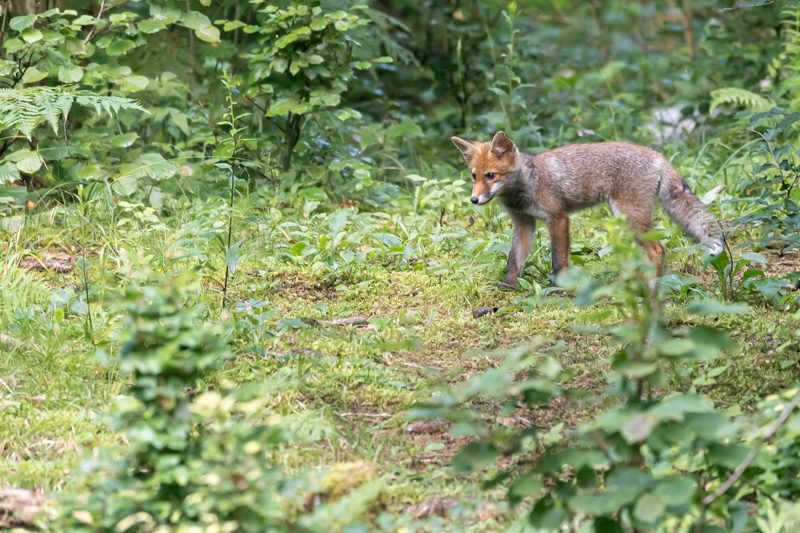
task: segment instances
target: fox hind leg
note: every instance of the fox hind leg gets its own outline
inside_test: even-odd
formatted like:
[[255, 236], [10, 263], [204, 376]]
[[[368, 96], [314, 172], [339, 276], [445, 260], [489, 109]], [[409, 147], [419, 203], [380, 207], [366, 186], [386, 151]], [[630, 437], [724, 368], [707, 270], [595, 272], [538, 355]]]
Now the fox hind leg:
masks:
[[647, 205], [633, 205], [611, 200], [609, 204], [614, 215], [625, 215], [629, 223], [636, 233], [635, 239], [637, 243], [643, 250], [649, 259], [656, 267], [656, 275], [660, 277], [663, 272], [665, 256], [665, 250], [661, 242], [656, 240], [648, 241], [643, 241], [641, 235], [645, 234], [653, 229], [653, 201]]
[[554, 275], [558, 275], [560, 271], [568, 267], [569, 263], [570, 240], [569, 231], [569, 218], [568, 214], [564, 213], [563, 214], [551, 216], [547, 223], [551, 244], [551, 252], [552, 264]]

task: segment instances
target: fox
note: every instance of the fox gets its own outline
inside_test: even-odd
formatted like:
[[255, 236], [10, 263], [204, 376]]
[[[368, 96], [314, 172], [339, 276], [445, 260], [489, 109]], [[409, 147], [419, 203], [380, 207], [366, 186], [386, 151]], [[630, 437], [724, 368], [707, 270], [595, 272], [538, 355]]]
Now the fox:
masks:
[[482, 205], [497, 197], [509, 215], [513, 225], [512, 240], [504, 280], [495, 288], [516, 288], [533, 245], [537, 220], [543, 221], [549, 231], [552, 269], [555, 276], [568, 267], [570, 246], [569, 213], [607, 202], [614, 215], [624, 215], [635, 232], [636, 241], [656, 268], [656, 276], [662, 276], [665, 253], [663, 245], [657, 240], [644, 241], [641, 236], [653, 229], [653, 213], [656, 196], [671, 219], [696, 241], [706, 246], [712, 257], [723, 251], [723, 238], [720, 224], [708, 208], [693, 194], [684, 178], [661, 153], [648, 147], [625, 142], [604, 142], [566, 145], [533, 155], [521, 152], [513, 141], [502, 131], [498, 131], [489, 143], [450, 137], [462, 154], [472, 176], [473, 186], [470, 200], [473, 204]]

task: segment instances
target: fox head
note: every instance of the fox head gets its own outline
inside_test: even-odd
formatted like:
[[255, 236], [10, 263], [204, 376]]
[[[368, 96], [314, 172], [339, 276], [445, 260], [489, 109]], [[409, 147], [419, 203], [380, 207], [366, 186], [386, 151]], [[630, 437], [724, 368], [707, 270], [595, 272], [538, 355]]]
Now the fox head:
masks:
[[498, 131], [491, 142], [482, 142], [465, 140], [457, 137], [451, 137], [452, 141], [461, 152], [472, 174], [473, 184], [471, 202], [480, 205], [485, 204], [498, 194], [505, 184], [510, 173], [518, 169], [517, 162], [519, 152], [513, 141], [505, 135], [504, 131]]

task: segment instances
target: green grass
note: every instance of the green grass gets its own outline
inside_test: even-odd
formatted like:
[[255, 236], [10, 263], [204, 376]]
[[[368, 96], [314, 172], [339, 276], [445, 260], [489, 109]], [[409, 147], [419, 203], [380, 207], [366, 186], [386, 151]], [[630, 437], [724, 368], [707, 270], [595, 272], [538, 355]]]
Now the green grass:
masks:
[[[503, 292], [481, 290], [502, 277], [509, 234], [506, 220], [489, 217], [470, 221], [471, 212], [455, 213], [440, 228], [437, 215], [382, 215], [345, 210], [349, 223], [333, 232], [335, 214], [316, 213], [307, 217], [289, 206], [258, 213], [248, 204], [239, 208], [234, 239], [244, 239], [242, 255], [229, 295], [238, 306], [220, 313], [222, 257], [215, 235], [225, 232], [217, 208], [207, 213], [197, 204], [158, 220], [159, 228], [149, 231], [152, 214], [141, 208], [143, 218], [106, 228], [102, 217], [85, 229], [93, 322], [92, 339], [88, 333], [80, 268], [66, 274], [22, 271], [15, 266], [22, 253], [80, 255], [75, 246], [65, 248], [60, 237], [71, 229], [48, 224], [43, 216], [33, 216], [20, 236], [6, 236], [6, 259], [0, 271], [0, 333], [4, 334], [0, 367], [0, 484], [59, 492], [76, 488], [74, 472], [82, 459], [99, 449], [125, 445], [103, 422], [105, 410], [125, 386], [125, 377], [99, 363], [98, 352], [112, 353], [119, 348], [108, 341], [122, 319], [114, 308], [115, 295], [140, 272], [192, 269], [206, 279], [199, 300], [230, 327], [234, 357], [208, 384], [281, 383], [264, 401], [264, 407], [296, 424], [304, 442], [282, 449], [274, 458], [291, 472], [360, 460], [375, 463], [386, 482], [385, 507], [395, 512], [437, 496], [454, 497], [481, 505], [502, 499], [502, 491], [482, 492], [480, 475], [456, 475], [447, 465], [466, 439], [451, 436], [441, 427], [426, 433], [408, 431], [407, 407], [500, 362], [494, 351], [543, 338], [545, 346], [558, 346], [558, 359], [574, 376], [572, 384], [596, 401], [558, 401], [548, 409], [525, 414], [536, 425], [573, 424], [590, 417], [601, 407], [608, 359], [616, 347], [607, 339], [578, 333], [572, 327], [597, 311], [574, 308], [571, 295], [554, 295], [535, 301], [523, 291]], [[670, 296], [664, 306], [674, 325], [707, 324], [728, 330], [739, 346], [714, 364], [729, 367], [703, 390], [722, 402], [750, 403], [795, 381], [800, 350], [795, 336], [800, 320], [752, 296], [747, 315], [698, 318], [685, 312], [687, 298]], [[614, 276], [619, 267], [613, 253], [600, 260], [596, 250], [606, 245], [600, 209], [574, 218], [573, 254], [600, 277]], [[696, 296], [716, 294], [714, 272], [703, 270], [700, 258], [680, 251], [671, 255], [670, 268], [696, 282]], [[525, 279], [546, 288], [544, 234]], [[475, 530], [497, 529], [511, 517], [501, 504]], [[369, 318], [369, 326], [331, 326], [324, 321], [355, 316]], [[519, 308], [474, 319], [471, 312], [481, 306], [501, 307], [518, 304]], [[498, 414], [495, 404], [477, 406], [489, 421]], [[673, 249], [687, 243], [674, 230], [666, 243]], [[627, 317], [611, 315], [604, 322], [623, 322]]]

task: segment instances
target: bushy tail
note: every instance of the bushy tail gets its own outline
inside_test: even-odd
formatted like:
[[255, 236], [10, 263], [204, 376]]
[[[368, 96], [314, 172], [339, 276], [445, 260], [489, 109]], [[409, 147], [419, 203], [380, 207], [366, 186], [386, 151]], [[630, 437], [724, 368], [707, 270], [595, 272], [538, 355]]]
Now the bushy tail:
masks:
[[683, 177], [675, 169], [670, 169], [669, 173], [662, 179], [659, 185], [659, 196], [663, 207], [671, 219], [675, 222], [690, 236], [697, 241], [707, 246], [712, 256], [721, 253], [723, 249], [722, 230], [719, 222], [706, 206], [692, 193]]

